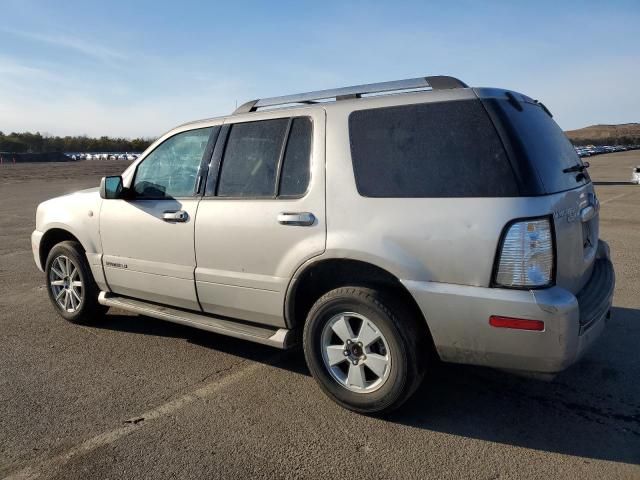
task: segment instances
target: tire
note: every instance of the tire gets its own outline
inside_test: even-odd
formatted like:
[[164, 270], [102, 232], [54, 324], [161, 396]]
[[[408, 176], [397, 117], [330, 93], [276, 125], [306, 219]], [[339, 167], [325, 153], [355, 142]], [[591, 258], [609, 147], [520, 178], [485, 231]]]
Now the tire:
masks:
[[[303, 345], [306, 362], [311, 373], [325, 394], [342, 406], [353, 411], [368, 414], [381, 414], [390, 412], [402, 405], [416, 390], [424, 377], [429, 359], [426, 327], [409, 308], [385, 296], [382, 291], [361, 287], [343, 287], [328, 292], [316, 301], [308, 314], [303, 333]], [[350, 335], [354, 335], [349, 343]], [[341, 361], [340, 354], [345, 357]]]
[[107, 309], [98, 303], [99, 289], [95, 282], [81, 245], [74, 241], [63, 241], [52, 248], [47, 258], [45, 267], [47, 290], [52, 304], [60, 316], [73, 323], [82, 324], [89, 324], [102, 317]]

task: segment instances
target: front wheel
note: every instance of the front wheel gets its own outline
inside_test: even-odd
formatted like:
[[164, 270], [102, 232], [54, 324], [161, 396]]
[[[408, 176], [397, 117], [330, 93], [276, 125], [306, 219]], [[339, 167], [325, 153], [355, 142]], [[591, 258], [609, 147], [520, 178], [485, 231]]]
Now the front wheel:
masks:
[[303, 334], [303, 344], [306, 361], [312, 374], [327, 395], [342, 406], [361, 413], [384, 413], [395, 409], [407, 400], [418, 387], [424, 376], [428, 352], [423, 347], [425, 332], [411, 310], [384, 296], [382, 292], [364, 287], [343, 287], [328, 292], [315, 303], [308, 315]]
[[62, 317], [74, 323], [90, 323], [104, 314], [107, 309], [98, 303], [99, 290], [96, 284], [85, 256], [79, 243], [71, 241], [64, 241], [54, 246], [48, 255], [45, 267], [48, 294], [53, 305]]

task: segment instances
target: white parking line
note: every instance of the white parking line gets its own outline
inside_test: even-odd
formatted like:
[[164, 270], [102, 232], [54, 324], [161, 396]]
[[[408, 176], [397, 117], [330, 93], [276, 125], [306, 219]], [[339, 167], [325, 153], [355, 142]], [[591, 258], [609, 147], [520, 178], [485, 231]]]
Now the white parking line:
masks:
[[626, 192], [628, 193], [623, 193], [607, 199], [603, 201], [600, 201], [601, 206], [602, 205], [608, 203], [612, 201], [626, 196], [634, 192]]
[[[261, 363], [254, 363], [225, 377], [211, 382], [195, 390], [131, 418], [125, 425], [97, 435], [69, 449], [61, 454], [45, 459], [37, 464], [22, 469], [6, 476], [3, 480], [29, 480], [45, 478], [74, 458], [83, 456], [99, 448], [112, 443], [142, 428], [149, 422], [173, 413], [198, 400], [204, 399], [237, 382], [242, 378], [266, 366]], [[279, 353], [266, 361], [267, 365], [274, 362], [282, 355]]]

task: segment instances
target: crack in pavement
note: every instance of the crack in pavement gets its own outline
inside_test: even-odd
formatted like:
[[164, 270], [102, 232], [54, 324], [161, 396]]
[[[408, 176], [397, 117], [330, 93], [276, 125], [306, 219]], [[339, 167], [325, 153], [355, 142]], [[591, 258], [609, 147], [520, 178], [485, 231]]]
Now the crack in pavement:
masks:
[[[629, 405], [625, 402], [618, 402], [623, 405], [631, 408], [634, 412], [623, 413], [612, 408], [602, 408], [588, 401], [580, 401], [564, 398], [561, 390], [576, 390], [562, 383], [550, 383], [551, 388], [543, 395], [529, 391], [516, 381], [511, 382], [508, 386], [495, 379], [483, 376], [484, 387], [493, 393], [497, 392], [514, 399], [528, 398], [541, 404], [548, 408], [561, 412], [569, 412], [582, 418], [587, 421], [604, 425], [624, 433], [640, 436], [640, 405]], [[582, 396], [592, 397], [599, 401], [598, 396], [588, 392], [581, 392]], [[612, 403], [610, 398], [607, 403]], [[621, 425], [623, 421], [626, 425]]]

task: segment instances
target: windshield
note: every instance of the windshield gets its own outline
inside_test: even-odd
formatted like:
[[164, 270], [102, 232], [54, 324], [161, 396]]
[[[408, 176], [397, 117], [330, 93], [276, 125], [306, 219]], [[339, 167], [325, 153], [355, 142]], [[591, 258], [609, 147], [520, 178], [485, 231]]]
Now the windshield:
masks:
[[583, 165], [573, 146], [562, 130], [539, 103], [534, 103], [530, 100], [526, 101], [510, 94], [502, 99], [493, 98], [488, 102], [490, 107], [502, 123], [518, 161], [524, 161], [527, 165], [530, 172], [537, 175], [545, 193], [555, 193], [575, 188], [590, 182], [586, 169], [570, 168]]

